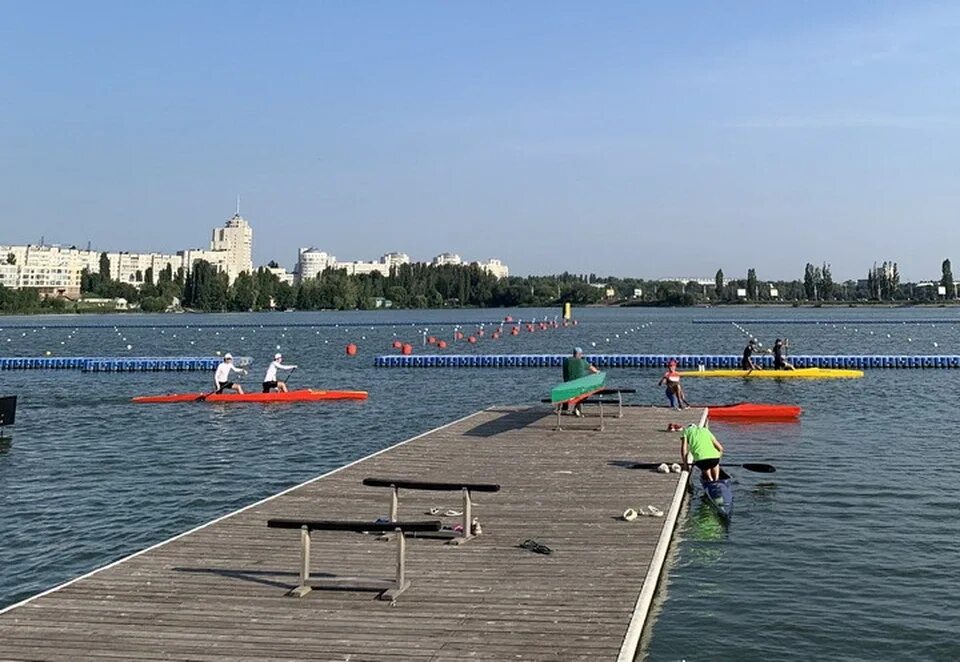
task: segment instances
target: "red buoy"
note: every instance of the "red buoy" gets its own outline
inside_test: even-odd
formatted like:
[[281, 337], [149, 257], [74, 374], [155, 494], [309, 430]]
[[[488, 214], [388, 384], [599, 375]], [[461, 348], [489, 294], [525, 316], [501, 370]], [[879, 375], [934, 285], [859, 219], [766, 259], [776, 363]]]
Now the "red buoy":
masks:
[[351, 343], [346, 346], [346, 354], [349, 356], [354, 356], [358, 353], [358, 348], [356, 344]]
[[402, 345], [401, 341], [397, 340], [393, 340], [392, 347], [395, 349], [399, 349], [403, 346]]
[[504, 319], [505, 322], [512, 322], [513, 320], [512, 316], [507, 315]]
[[436, 344], [437, 342], [437, 338], [433, 336], [429, 336], [427, 339], [428, 344]]
[[462, 340], [464, 337], [462, 332], [458, 331], [456, 331], [454, 335], [454, 339], [457, 340]]
[[513, 336], [519, 335], [520, 331], [520, 328], [515, 326], [511, 330], [511, 335], [515, 335]]
[[410, 343], [406, 343], [402, 345], [401, 351], [403, 355], [409, 355], [413, 353], [413, 347]]
[[444, 349], [448, 346], [447, 345], [446, 341], [440, 339], [437, 343], [437, 347], [440, 349]]
[[474, 336], [469, 336], [468, 341], [469, 343], [474, 344], [477, 342], [477, 338]]

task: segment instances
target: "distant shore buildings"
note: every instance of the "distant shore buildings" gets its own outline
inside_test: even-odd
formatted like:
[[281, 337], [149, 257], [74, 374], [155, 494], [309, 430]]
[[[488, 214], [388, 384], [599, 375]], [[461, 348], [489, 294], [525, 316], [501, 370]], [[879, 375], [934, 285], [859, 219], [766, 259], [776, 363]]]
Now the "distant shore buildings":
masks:
[[[99, 274], [104, 255], [109, 264], [109, 278], [138, 287], [146, 283], [156, 284], [162, 271], [168, 270], [175, 275], [180, 269], [188, 273], [199, 260], [207, 261], [232, 282], [242, 273], [254, 273], [252, 253], [253, 229], [238, 211], [222, 225], [214, 228], [208, 248], [189, 248], [174, 253], [111, 251], [102, 251], [55, 245], [0, 245], [0, 285], [13, 289], [35, 288], [44, 296], [80, 298], [82, 273]], [[293, 284], [316, 277], [328, 268], [343, 269], [350, 275], [371, 274], [375, 272], [388, 277], [392, 268], [412, 263], [406, 253], [390, 252], [373, 261], [339, 261], [331, 253], [311, 247], [299, 249], [296, 266], [292, 272], [274, 263], [265, 268], [283, 282]], [[509, 276], [508, 267], [496, 258], [483, 262], [472, 263], [498, 278]], [[465, 264], [458, 254], [445, 253], [434, 257], [432, 265]]]
[[[410, 257], [404, 253], [394, 252], [385, 254], [375, 261], [354, 261], [350, 262], [340, 261], [333, 255], [325, 251], [312, 247], [299, 249], [298, 262], [293, 274], [297, 283], [314, 278], [328, 268], [345, 270], [348, 275], [370, 274], [376, 272], [384, 276], [389, 275], [392, 268], [411, 263]], [[498, 259], [491, 259], [485, 262], [476, 262], [472, 263], [499, 279], [509, 276], [509, 268]], [[435, 257], [430, 263], [435, 266], [467, 264], [457, 254], [444, 253]]]

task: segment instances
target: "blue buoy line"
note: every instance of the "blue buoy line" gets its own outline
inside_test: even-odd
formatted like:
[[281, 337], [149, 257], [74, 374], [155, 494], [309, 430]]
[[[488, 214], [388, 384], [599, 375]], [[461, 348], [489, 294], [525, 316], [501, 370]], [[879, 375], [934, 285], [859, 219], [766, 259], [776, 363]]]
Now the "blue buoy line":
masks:
[[[560, 367], [567, 354], [513, 354], [509, 355], [383, 355], [375, 357], [375, 366], [386, 368], [527, 368]], [[873, 369], [939, 369], [960, 368], [960, 355], [790, 355], [789, 360], [797, 368]], [[584, 357], [599, 368], [665, 368], [670, 360], [676, 360], [680, 368], [695, 369], [702, 365], [706, 369], [739, 369], [741, 359], [740, 355], [695, 354], [691, 355], [644, 354], [591, 354]], [[753, 356], [756, 364], [769, 368], [773, 367], [773, 356]]]
[[[0, 370], [79, 370], [83, 372], [141, 372], [208, 371], [214, 370], [223, 359], [219, 357], [137, 357], [133, 358], [113, 357], [14, 357], [0, 359]], [[235, 357], [234, 363], [239, 366], [249, 366], [252, 362], [252, 357]]]

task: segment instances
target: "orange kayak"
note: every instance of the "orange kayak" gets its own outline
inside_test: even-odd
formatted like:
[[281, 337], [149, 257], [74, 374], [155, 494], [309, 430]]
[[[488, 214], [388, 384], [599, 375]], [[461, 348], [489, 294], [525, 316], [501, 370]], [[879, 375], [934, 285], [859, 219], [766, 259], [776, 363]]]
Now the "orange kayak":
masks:
[[709, 411], [708, 415], [710, 419], [718, 420], [749, 421], [753, 420], [764, 421], [790, 420], [798, 418], [802, 412], [801, 407], [794, 405], [751, 403], [737, 403], [739, 404], [708, 406]]
[[140, 396], [132, 398], [132, 402], [139, 403], [168, 403], [201, 402], [214, 403], [243, 402], [250, 403], [319, 401], [324, 400], [366, 400], [369, 394], [365, 391], [346, 391], [302, 389], [285, 392], [259, 393], [246, 393], [242, 394], [232, 393], [209, 394], [199, 393], [173, 394], [150, 396]]

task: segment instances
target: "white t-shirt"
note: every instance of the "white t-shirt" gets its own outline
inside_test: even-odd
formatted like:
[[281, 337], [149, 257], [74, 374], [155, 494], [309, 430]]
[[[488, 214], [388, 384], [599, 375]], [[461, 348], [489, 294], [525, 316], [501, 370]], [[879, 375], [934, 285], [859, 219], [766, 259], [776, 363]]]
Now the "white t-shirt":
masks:
[[230, 381], [231, 372], [243, 373], [243, 370], [236, 367], [231, 363], [223, 362], [217, 367], [215, 374], [215, 382], [220, 383]]
[[297, 366], [291, 365], [285, 365], [275, 359], [268, 367], [263, 382], [272, 382], [277, 380], [277, 370], [292, 370]]

